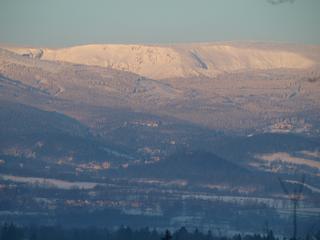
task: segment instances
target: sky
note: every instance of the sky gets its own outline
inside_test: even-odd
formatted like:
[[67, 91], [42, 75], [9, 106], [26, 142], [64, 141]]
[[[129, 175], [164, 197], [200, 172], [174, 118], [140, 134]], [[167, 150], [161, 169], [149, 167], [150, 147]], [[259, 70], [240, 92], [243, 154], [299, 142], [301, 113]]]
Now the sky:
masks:
[[271, 4], [266, 0], [118, 0], [0, 0], [0, 43], [29, 46], [48, 47], [61, 47], [84, 44], [101, 43], [162, 43], [166, 44], [175, 43], [231, 41], [271, 41], [310, 44], [320, 44], [320, 0], [302, 0], [290, 1], [279, 4]]

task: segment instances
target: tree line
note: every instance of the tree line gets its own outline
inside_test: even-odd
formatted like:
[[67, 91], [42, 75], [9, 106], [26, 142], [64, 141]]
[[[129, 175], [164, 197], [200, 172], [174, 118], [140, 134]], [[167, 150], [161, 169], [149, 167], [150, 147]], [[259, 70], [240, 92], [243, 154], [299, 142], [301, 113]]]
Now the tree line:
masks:
[[[264, 234], [241, 235], [237, 234], [232, 237], [214, 235], [211, 231], [204, 233], [198, 230], [190, 231], [183, 227], [176, 231], [172, 232], [168, 230], [164, 232], [158, 231], [154, 229], [150, 230], [149, 228], [135, 229], [134, 230], [129, 227], [122, 226], [116, 230], [111, 231], [107, 229], [95, 228], [64, 228], [57, 226], [37, 226], [23, 227], [12, 224], [4, 223], [0, 229], [0, 240], [287, 240], [284, 238], [276, 238], [271, 230], [269, 230]], [[320, 229], [316, 234], [300, 240], [320, 240]]]

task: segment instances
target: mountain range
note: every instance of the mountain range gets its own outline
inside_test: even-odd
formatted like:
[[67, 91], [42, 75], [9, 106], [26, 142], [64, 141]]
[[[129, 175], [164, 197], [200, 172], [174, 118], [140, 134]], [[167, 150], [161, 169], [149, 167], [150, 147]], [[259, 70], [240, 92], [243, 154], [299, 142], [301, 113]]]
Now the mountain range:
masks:
[[[320, 46], [273, 43], [242, 42], [162, 45], [131, 45], [97, 44], [54, 49], [0, 45], [0, 190], [7, 196], [1, 200], [0, 216], [28, 221], [35, 212], [44, 222], [60, 221], [69, 225], [74, 209], [81, 207], [81, 214], [93, 214], [88, 218], [100, 223], [108, 220], [110, 225], [118, 223], [144, 225], [149, 222], [155, 227], [166, 227], [180, 224], [194, 226], [198, 224], [240, 230], [256, 229], [258, 223], [273, 218], [275, 224], [286, 231], [290, 214], [288, 198], [282, 191], [279, 179], [283, 181], [289, 190], [304, 185], [304, 203], [300, 213], [306, 226], [319, 215], [320, 174]], [[60, 181], [69, 181], [68, 186], [76, 186], [81, 189], [66, 189], [59, 186]], [[226, 219], [221, 212], [217, 213], [217, 205], [227, 211], [231, 218]], [[246, 226], [239, 224], [236, 220], [240, 215], [248, 220]], [[24, 211], [23, 199], [31, 199]], [[107, 211], [107, 218], [100, 217], [103, 211]], [[302, 175], [307, 176], [307, 182], [300, 180]], [[243, 208], [257, 209], [248, 213]], [[264, 209], [265, 215], [259, 213], [260, 209]], [[84, 218], [82, 224], [88, 224]]]

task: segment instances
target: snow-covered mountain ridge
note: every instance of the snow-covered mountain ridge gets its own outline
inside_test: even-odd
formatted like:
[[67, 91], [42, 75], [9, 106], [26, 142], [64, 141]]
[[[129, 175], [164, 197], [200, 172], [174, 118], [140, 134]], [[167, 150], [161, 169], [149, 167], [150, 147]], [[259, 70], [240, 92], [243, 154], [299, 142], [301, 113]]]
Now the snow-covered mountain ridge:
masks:
[[214, 77], [222, 73], [229, 72], [237, 72], [245, 70], [294, 69], [307, 69], [316, 65], [318, 61], [309, 56], [305, 52], [297, 50], [293, 47], [286, 46], [282, 48], [277, 45], [252, 43], [245, 44], [225, 43], [200, 43], [198, 44], [158, 45], [128, 45], [112, 44], [88, 45], [76, 46], [67, 48], [53, 49], [44, 48], [44, 49], [13, 47], [6, 48], [12, 51], [24, 55], [48, 60], [69, 62], [77, 64], [92, 65], [111, 68], [135, 73], [153, 79], [177, 78], [200, 77]]

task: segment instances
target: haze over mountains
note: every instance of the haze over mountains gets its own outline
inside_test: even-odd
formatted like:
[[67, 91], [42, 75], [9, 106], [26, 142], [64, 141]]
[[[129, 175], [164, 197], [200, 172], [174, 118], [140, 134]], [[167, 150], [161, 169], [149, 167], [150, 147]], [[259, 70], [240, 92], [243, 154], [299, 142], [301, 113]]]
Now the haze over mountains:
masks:
[[[278, 177], [284, 178], [289, 189], [303, 184], [299, 176], [304, 173], [308, 178], [302, 214], [306, 227], [320, 211], [319, 200], [320, 124], [320, 47], [316, 46], [270, 43], [252, 43], [208, 43], [165, 45], [89, 45], [58, 49], [15, 47], [2, 46], [0, 50], [0, 173], [0, 183], [11, 197], [15, 190], [9, 187], [14, 183], [23, 192], [22, 196], [31, 200], [30, 208], [21, 213], [26, 222], [32, 211], [42, 216], [40, 221], [61, 221], [67, 224], [74, 208], [81, 207], [84, 217], [81, 224], [88, 224], [89, 219], [102, 223], [107, 219], [110, 224], [144, 224], [152, 222], [153, 226], [164, 227], [182, 224], [212, 226], [240, 230], [256, 229], [258, 223], [271, 218], [278, 226], [286, 226], [289, 214], [288, 203], [279, 185]], [[11, 205], [9, 196], [2, 202], [9, 210], [1, 215], [19, 219], [14, 213], [23, 207], [19, 198]], [[86, 186], [77, 190], [58, 187], [61, 180], [68, 186]], [[258, 211], [246, 212], [243, 208], [264, 209], [265, 215]], [[229, 212], [229, 218], [217, 212], [217, 207]], [[246, 225], [241, 225], [237, 220], [241, 216], [247, 218]], [[103, 210], [109, 213], [100, 217]], [[35, 184], [42, 179], [43, 184]], [[34, 197], [30, 198], [30, 188]]]

